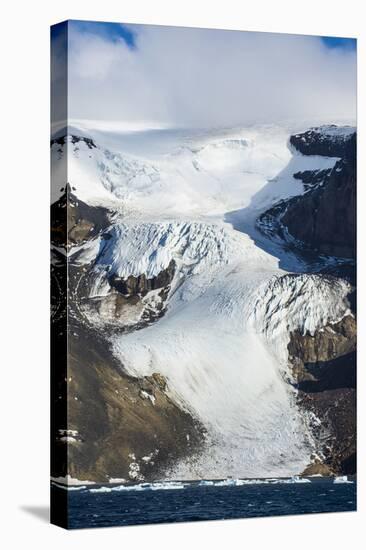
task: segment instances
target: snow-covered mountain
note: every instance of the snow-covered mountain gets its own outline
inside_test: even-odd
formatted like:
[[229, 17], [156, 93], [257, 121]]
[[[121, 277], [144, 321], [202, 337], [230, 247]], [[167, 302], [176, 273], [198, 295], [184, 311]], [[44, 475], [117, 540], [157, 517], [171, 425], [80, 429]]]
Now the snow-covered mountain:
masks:
[[[77, 200], [94, 207], [103, 207], [113, 212], [110, 225], [96, 235], [70, 247], [68, 254], [69, 262], [88, 273], [87, 297], [100, 305], [97, 313], [80, 306], [91, 326], [103, 327], [107, 316], [116, 311], [116, 292], [123, 287], [123, 315], [114, 318], [114, 330], [104, 334], [125, 372], [138, 378], [161, 374], [167, 382], [167, 395], [174, 403], [204, 426], [205, 436], [198, 454], [183, 456], [164, 473], [171, 478], [190, 478], [280, 476], [300, 474], [319, 453], [312, 428], [317, 419], [299, 408], [287, 349], [292, 331], [313, 335], [324, 327], [338, 323], [351, 314], [348, 296], [352, 287], [346, 280], [322, 275], [321, 268], [338, 263], [334, 258], [320, 257], [309, 267], [306, 258], [263, 235], [255, 224], [258, 216], [283, 200], [308, 193], [308, 188], [298, 174], [309, 173], [327, 176], [334, 170], [339, 157], [298, 151], [289, 136], [302, 140], [301, 128], [264, 126], [228, 130], [206, 131], [170, 130], [115, 133], [73, 127], [55, 137], [51, 145], [53, 170], [61, 177], [54, 189], [53, 202], [62, 195], [62, 168], [66, 155], [68, 182]], [[345, 142], [353, 129], [330, 126], [312, 129], [308, 137]], [[141, 323], [146, 306], [153, 309], [157, 299], [164, 314], [146, 324]]]
[[[82, 130], [75, 127], [68, 128], [68, 137], [55, 137], [51, 149], [52, 167], [56, 175], [52, 201], [57, 200], [64, 186], [63, 161], [67, 142], [67, 171], [69, 183], [74, 187], [79, 198], [88, 203], [122, 208], [125, 213], [162, 216], [207, 215], [221, 215], [228, 211], [248, 206], [262, 188], [275, 177], [276, 183], [261, 200], [267, 206], [276, 200], [301, 193], [303, 187], [291, 177], [296, 172], [308, 170], [332, 168], [336, 162], [335, 158], [305, 156], [290, 150], [288, 143], [290, 129], [270, 126], [227, 131], [180, 131], [166, 130], [116, 134]], [[57, 174], [61, 179], [57, 186]]]

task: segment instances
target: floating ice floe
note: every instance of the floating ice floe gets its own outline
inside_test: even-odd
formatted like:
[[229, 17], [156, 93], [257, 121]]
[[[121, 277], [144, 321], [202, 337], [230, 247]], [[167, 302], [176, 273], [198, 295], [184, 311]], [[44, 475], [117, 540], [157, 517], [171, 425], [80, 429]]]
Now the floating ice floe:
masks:
[[347, 476], [336, 476], [333, 482], [333, 483], [338, 484], [347, 483], [351, 484], [354, 482], [350, 480], [349, 481]]
[[187, 485], [182, 482], [156, 482], [154, 483], [144, 483], [132, 485], [120, 485], [113, 487], [109, 487], [105, 486], [94, 488], [89, 489], [90, 492], [95, 493], [99, 493], [127, 491], [132, 491], [155, 490], [178, 490], [182, 489]]
[[311, 483], [312, 482], [308, 479], [295, 476], [291, 478], [275, 479], [277, 478], [257, 479], [233, 479], [231, 478], [219, 480], [202, 480], [199, 482], [177, 482], [169, 481], [163, 482], [143, 483], [131, 485], [120, 485], [112, 487], [105, 486], [88, 489], [93, 493], [100, 493], [128, 491], [142, 491], [150, 490], [154, 491], [163, 490], [181, 490], [185, 488], [204, 487], [238, 487], [248, 485], [273, 484]]

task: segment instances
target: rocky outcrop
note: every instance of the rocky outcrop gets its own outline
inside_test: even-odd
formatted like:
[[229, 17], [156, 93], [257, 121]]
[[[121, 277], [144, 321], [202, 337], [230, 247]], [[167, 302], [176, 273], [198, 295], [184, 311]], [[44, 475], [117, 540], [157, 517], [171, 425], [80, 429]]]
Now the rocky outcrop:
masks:
[[57, 145], [61, 146], [60, 153], [63, 153], [62, 148], [65, 144], [67, 142], [67, 138], [69, 137], [72, 144], [74, 145], [80, 142], [85, 142], [89, 149], [91, 149], [96, 148], [96, 144], [95, 144], [93, 139], [86, 137], [76, 135], [72, 135], [68, 136], [64, 135], [57, 138], [52, 139], [50, 143], [51, 147], [55, 145]]
[[325, 465], [336, 475], [351, 475], [356, 473], [356, 394], [354, 389], [349, 388], [331, 390], [315, 393], [303, 393], [300, 397], [300, 406], [311, 412], [320, 420], [322, 437], [319, 449], [323, 458], [321, 463]]
[[166, 306], [166, 302], [170, 288], [169, 284], [153, 296], [144, 297], [138, 294], [124, 295], [113, 289], [107, 295], [90, 298], [86, 297], [82, 302], [78, 304], [79, 309], [93, 325], [111, 329], [116, 328], [129, 330], [134, 329], [140, 329], [155, 321], [165, 314]]
[[300, 180], [303, 184], [306, 191], [316, 188], [320, 183], [321, 185], [331, 172], [330, 168], [323, 170], [309, 170], [297, 172], [293, 174], [293, 178]]
[[292, 331], [288, 348], [290, 358], [294, 357], [301, 358], [303, 363], [317, 365], [329, 360], [345, 355], [354, 351], [356, 344], [356, 322], [353, 316], [346, 316], [340, 321], [334, 324], [325, 326], [321, 331], [317, 331], [314, 335], [307, 334], [303, 335], [298, 331]]
[[295, 198], [287, 202], [281, 221], [291, 235], [296, 239], [312, 250], [323, 254], [348, 258], [354, 258], [356, 253], [356, 169], [355, 156], [338, 161], [331, 173], [325, 178], [323, 186], [310, 191], [306, 194]]
[[166, 288], [172, 282], [174, 275], [176, 266], [174, 260], [171, 260], [168, 266], [159, 272], [155, 277], [147, 278], [145, 274], [142, 274], [136, 277], [131, 275], [125, 278], [114, 275], [109, 278], [109, 284], [124, 296], [144, 296], [151, 291]]
[[294, 177], [303, 181], [306, 193], [278, 203], [259, 217], [257, 223], [258, 228], [270, 237], [278, 236], [296, 247], [315, 253], [354, 259], [356, 254], [356, 133], [351, 132], [345, 135], [333, 136], [323, 132], [319, 129], [312, 129], [307, 132], [291, 136], [290, 143], [301, 153], [305, 155], [320, 155], [340, 157], [332, 170], [297, 172]]
[[319, 330], [313, 335], [307, 334], [303, 335], [298, 331], [291, 332], [288, 346], [289, 358], [292, 365], [293, 374], [298, 390], [298, 405], [318, 420], [314, 425], [314, 436], [318, 443], [318, 454], [324, 458], [320, 462], [318, 457], [304, 472], [308, 475], [329, 473], [340, 474], [354, 474], [356, 470], [356, 328], [355, 319], [350, 315], [335, 324], [326, 326]]
[[83, 243], [92, 238], [104, 229], [110, 224], [108, 209], [101, 207], [90, 206], [85, 203], [76, 197], [71, 187], [68, 183], [65, 189], [61, 189], [63, 192], [59, 200], [51, 205], [51, 218], [52, 222], [51, 229], [51, 240], [54, 245], [69, 248], [74, 245]]
[[[175, 262], [171, 261], [167, 268], [158, 273], [155, 277], [148, 278], [143, 274], [136, 277], [131, 276], [125, 279], [114, 275], [109, 276], [107, 272], [102, 274], [102, 280], [99, 272], [92, 269], [85, 269], [82, 265], [69, 261], [69, 308], [78, 318], [82, 318], [87, 324], [105, 330], [108, 326], [108, 331], [123, 331], [140, 329], [157, 320], [164, 315], [175, 271]], [[97, 283], [105, 289], [101, 292], [94, 291]]]
[[309, 476], [309, 477], [314, 476], [321, 476], [326, 477], [333, 476], [334, 474], [333, 470], [328, 466], [319, 461], [316, 461], [312, 463], [302, 472], [302, 476], [306, 477]]
[[318, 155], [322, 156], [344, 158], [352, 155], [355, 143], [355, 130], [351, 127], [338, 127], [335, 125], [328, 125], [330, 126], [316, 127], [312, 128], [302, 133], [291, 135], [289, 141], [291, 146], [304, 155]]

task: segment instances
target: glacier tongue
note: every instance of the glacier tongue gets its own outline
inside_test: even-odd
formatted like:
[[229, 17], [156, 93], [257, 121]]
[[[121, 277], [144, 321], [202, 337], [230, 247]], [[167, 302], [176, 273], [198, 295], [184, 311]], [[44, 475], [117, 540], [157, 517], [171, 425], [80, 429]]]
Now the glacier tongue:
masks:
[[[345, 296], [349, 290], [347, 283], [337, 283], [315, 275], [286, 275], [278, 268], [275, 258], [258, 249], [247, 235], [238, 233], [226, 224], [206, 224], [193, 222], [182, 224], [154, 224], [148, 227], [136, 226], [136, 242], [140, 242], [141, 262], [151, 247], [157, 254], [153, 257], [152, 266], [158, 255], [155, 238], [160, 243], [165, 263], [180, 250], [180, 267], [177, 277], [183, 279], [171, 297], [167, 313], [159, 322], [142, 330], [114, 338], [114, 351], [130, 374], [143, 377], [158, 371], [166, 377], [171, 395], [180, 405], [202, 421], [208, 432], [205, 452], [192, 463], [183, 463], [170, 473], [172, 477], [198, 477], [288, 475], [299, 473], [308, 464], [311, 451], [311, 440], [304, 421], [295, 404], [295, 392], [288, 383], [287, 346], [290, 331], [296, 328], [313, 331], [328, 322], [335, 322], [349, 311]], [[119, 264], [132, 272], [135, 267], [119, 256]], [[117, 239], [123, 254], [129, 253], [123, 239]]]

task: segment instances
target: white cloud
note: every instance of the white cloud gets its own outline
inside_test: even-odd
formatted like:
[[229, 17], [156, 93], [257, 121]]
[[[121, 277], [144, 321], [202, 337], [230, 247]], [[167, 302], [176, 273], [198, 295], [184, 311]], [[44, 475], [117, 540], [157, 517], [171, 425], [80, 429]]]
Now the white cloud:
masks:
[[100, 36], [72, 29], [69, 39], [69, 117], [77, 119], [93, 119], [139, 123], [146, 121], [179, 126], [226, 126], [255, 122], [269, 123], [289, 119], [356, 119], [356, 56], [354, 51], [327, 48], [319, 37], [151, 26], [129, 26], [136, 34], [136, 48], [132, 50], [122, 40], [112, 42]]

